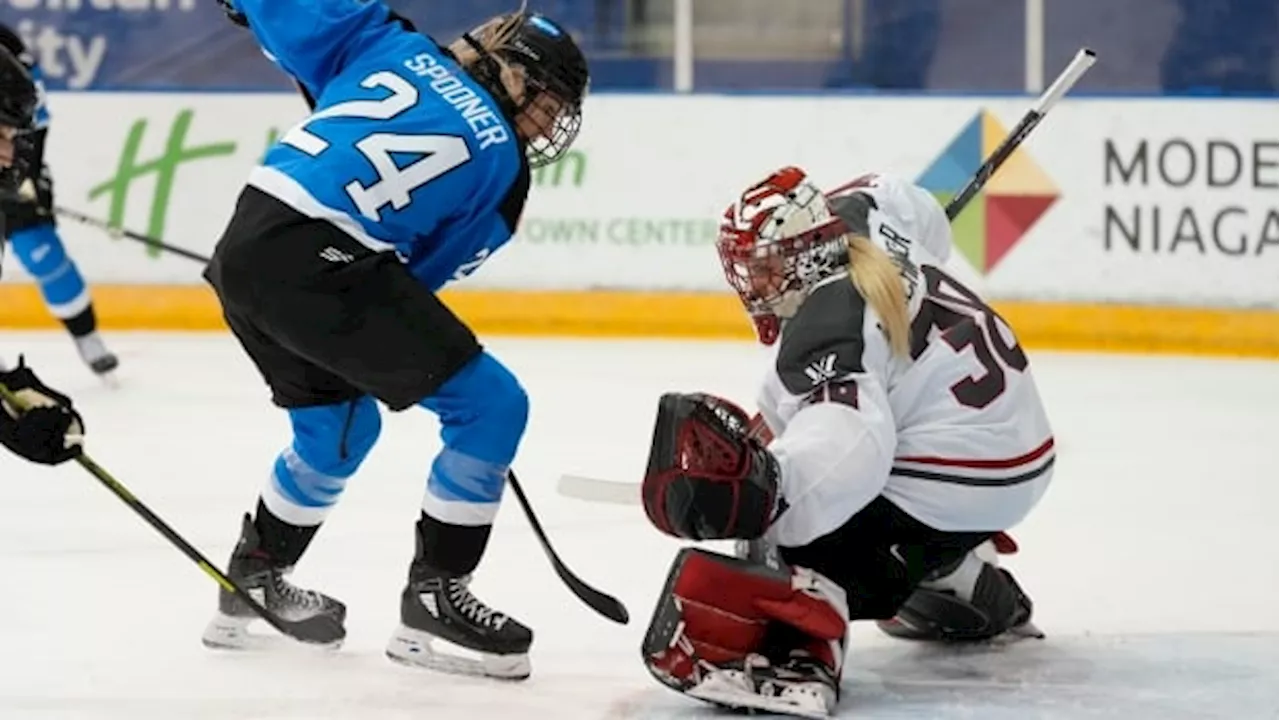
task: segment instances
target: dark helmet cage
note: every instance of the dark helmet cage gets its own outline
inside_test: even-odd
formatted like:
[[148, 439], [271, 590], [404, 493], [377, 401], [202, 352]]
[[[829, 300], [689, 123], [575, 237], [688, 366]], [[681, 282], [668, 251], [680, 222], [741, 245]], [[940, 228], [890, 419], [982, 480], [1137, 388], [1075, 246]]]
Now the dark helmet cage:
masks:
[[[511, 39], [492, 51], [506, 61], [521, 67], [525, 73], [525, 93], [518, 105], [509, 96], [502, 99], [513, 117], [524, 112], [536, 122], [541, 132], [527, 141], [527, 155], [531, 166], [536, 168], [554, 162], [562, 157], [577, 137], [582, 123], [582, 105], [589, 83], [589, 72], [585, 56], [569, 34], [557, 24], [543, 16], [522, 10], [517, 14], [518, 24]], [[498, 64], [471, 34], [467, 33], [462, 37], [479, 55], [477, 79], [505, 97]], [[544, 93], [553, 96], [560, 103], [559, 111], [553, 116], [536, 101]]]

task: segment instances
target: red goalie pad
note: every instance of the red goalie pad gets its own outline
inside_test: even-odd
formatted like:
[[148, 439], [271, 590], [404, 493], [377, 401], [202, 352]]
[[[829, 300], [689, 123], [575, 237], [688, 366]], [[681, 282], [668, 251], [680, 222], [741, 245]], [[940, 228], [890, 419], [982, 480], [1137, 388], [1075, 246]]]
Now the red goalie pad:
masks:
[[[697, 683], [707, 666], [722, 667], [741, 660], [750, 654], [786, 653], [793, 649], [804, 649], [824, 663], [838, 676], [848, 620], [843, 592], [828, 580], [807, 570], [787, 568], [775, 569], [749, 561], [691, 548], [681, 551], [674, 562], [644, 640], [642, 652], [646, 666], [660, 682], [682, 691]], [[788, 646], [768, 648], [770, 639], [786, 638]], [[778, 625], [786, 625], [786, 633], [779, 633]]]
[[646, 514], [657, 529], [672, 536], [698, 540], [735, 538], [754, 539], [764, 533], [772, 519], [777, 500], [778, 466], [771, 453], [758, 441], [748, 437], [749, 418], [743, 410], [731, 402], [711, 395], [668, 393], [660, 398], [646, 474], [641, 491]]

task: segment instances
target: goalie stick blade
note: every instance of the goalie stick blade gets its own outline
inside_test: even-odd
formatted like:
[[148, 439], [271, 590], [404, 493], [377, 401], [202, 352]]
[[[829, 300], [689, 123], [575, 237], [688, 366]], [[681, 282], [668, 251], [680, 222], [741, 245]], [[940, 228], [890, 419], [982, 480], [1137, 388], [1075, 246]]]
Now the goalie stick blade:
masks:
[[640, 506], [641, 502], [639, 485], [632, 483], [611, 481], [576, 475], [562, 475], [557, 482], [557, 492], [563, 496], [584, 501], [627, 506]]

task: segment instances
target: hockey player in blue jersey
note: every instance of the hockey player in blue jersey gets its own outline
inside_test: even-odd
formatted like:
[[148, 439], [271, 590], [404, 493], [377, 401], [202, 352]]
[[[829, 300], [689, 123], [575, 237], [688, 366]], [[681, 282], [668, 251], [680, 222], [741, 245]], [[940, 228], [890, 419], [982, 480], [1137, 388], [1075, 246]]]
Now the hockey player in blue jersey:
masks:
[[21, 264], [36, 279], [49, 312], [61, 321], [73, 338], [80, 356], [95, 374], [104, 375], [116, 369], [119, 361], [106, 347], [97, 330], [97, 319], [89, 290], [79, 270], [67, 252], [57, 230], [53, 210], [52, 178], [44, 160], [45, 143], [49, 130], [49, 113], [45, 103], [40, 69], [20, 39], [10, 28], [0, 23], [0, 45], [22, 62], [36, 83], [38, 100], [33, 131], [26, 134], [17, 156], [18, 183], [7, 191], [0, 192], [0, 210], [7, 218], [6, 236]]
[[[0, 383], [24, 402], [28, 409], [22, 410], [0, 400], [0, 444], [23, 458], [36, 463], [54, 465], [71, 460], [82, 452], [84, 425], [70, 398], [42, 383], [31, 369], [20, 359], [16, 369], [0, 368]], [[28, 69], [4, 45], [0, 43], [0, 192], [14, 190], [23, 175], [14, 168], [26, 142], [34, 131], [38, 97], [37, 89]], [[0, 259], [3, 259], [5, 215], [0, 207]]]
[[[445, 48], [413, 30], [378, 0], [224, 0], [230, 18], [249, 27], [265, 52], [316, 102], [313, 113], [282, 136], [251, 174], [205, 274], [221, 301], [226, 320], [291, 420], [294, 438], [277, 459], [252, 515], [246, 514], [228, 573], [263, 598], [267, 607], [294, 618], [324, 613], [343, 621], [346, 607], [336, 599], [285, 581], [380, 434], [379, 401], [395, 412], [419, 405], [439, 417], [444, 448], [432, 461], [414, 534], [416, 548], [400, 603], [401, 621], [386, 650], [396, 660], [442, 670], [507, 678], [527, 678], [532, 630], [470, 593], [469, 578], [481, 560], [527, 417], [529, 400], [516, 378], [437, 297], [436, 290], [472, 272], [511, 239], [530, 188], [530, 167], [552, 162], [565, 153], [579, 130], [589, 71], [582, 53], [565, 31], [548, 18], [522, 10], [493, 18]], [[245, 628], [253, 616], [225, 592], [203, 641], [214, 647], [240, 647], [255, 641]], [[469, 651], [450, 654], [447, 643]]]

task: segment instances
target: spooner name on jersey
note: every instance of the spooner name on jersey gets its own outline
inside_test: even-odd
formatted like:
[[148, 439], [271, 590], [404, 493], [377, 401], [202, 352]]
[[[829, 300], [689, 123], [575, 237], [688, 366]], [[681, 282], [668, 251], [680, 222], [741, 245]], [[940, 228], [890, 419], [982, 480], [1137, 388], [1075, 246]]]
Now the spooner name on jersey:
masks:
[[468, 87], [445, 66], [429, 53], [421, 53], [404, 62], [405, 67], [419, 77], [431, 77], [430, 88], [460, 113], [470, 126], [481, 150], [491, 146], [506, 143], [511, 139], [504, 121], [472, 88]]

